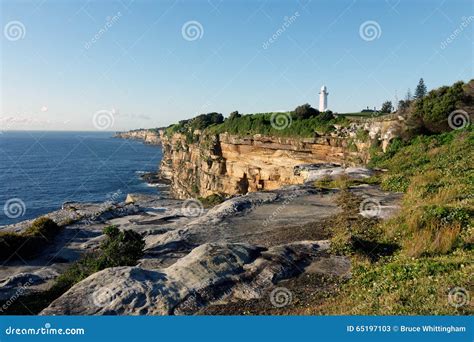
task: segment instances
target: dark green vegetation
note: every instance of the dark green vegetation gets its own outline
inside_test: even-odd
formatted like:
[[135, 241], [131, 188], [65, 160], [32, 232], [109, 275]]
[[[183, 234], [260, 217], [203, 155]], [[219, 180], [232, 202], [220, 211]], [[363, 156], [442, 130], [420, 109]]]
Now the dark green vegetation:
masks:
[[393, 110], [393, 106], [391, 101], [386, 101], [382, 104], [380, 112], [381, 111], [383, 113], [391, 113]]
[[409, 127], [413, 135], [418, 134], [429, 134], [445, 132], [451, 130], [448, 121], [449, 114], [458, 109], [464, 109], [467, 113], [472, 112], [474, 101], [474, 80], [471, 80], [469, 83], [457, 82], [451, 86], [444, 86], [431, 91], [425, 97], [418, 97], [409, 103], [407, 119]]
[[252, 114], [241, 115], [237, 112], [233, 112], [224, 120], [222, 115], [217, 113], [202, 114], [192, 119], [180, 121], [178, 124], [171, 125], [165, 130], [165, 134], [169, 136], [175, 133], [181, 133], [186, 135], [188, 143], [194, 142], [195, 138], [193, 134], [195, 130], [204, 130], [210, 133], [217, 134], [225, 132], [243, 136], [248, 135], [259, 134], [277, 136], [285, 136], [314, 137], [315, 132], [326, 133], [334, 129], [333, 124], [342, 124], [347, 121], [342, 118], [335, 118], [330, 111], [322, 113], [313, 108], [309, 104], [305, 104], [290, 112], [283, 112]]
[[423, 78], [420, 78], [419, 82], [415, 90], [415, 97], [416, 99], [420, 99], [426, 96], [427, 90], [427, 88], [424, 82]]
[[42, 217], [35, 220], [30, 227], [21, 233], [7, 232], [0, 232], [0, 260], [11, 260], [20, 258], [23, 259], [29, 259], [34, 257], [44, 249], [49, 244], [53, 241], [56, 234], [60, 231], [60, 227], [52, 220], [46, 217]]
[[342, 118], [336, 118], [330, 113], [320, 113], [315, 110], [309, 112], [318, 113], [310, 117], [302, 108], [300, 114], [296, 115], [294, 112], [266, 113], [246, 115], [232, 119], [227, 119], [222, 124], [209, 127], [208, 131], [215, 134], [226, 133], [243, 136], [248, 135], [259, 134], [273, 136], [279, 136], [314, 137], [316, 131], [322, 134], [329, 132], [334, 129], [333, 125], [338, 123], [341, 124], [346, 120]]
[[[80, 260], [74, 263], [62, 274], [57, 278], [51, 288], [41, 293], [35, 293], [18, 299], [1, 314], [37, 314], [74, 285], [92, 274], [109, 267], [124, 266], [134, 266], [143, 255], [145, 244], [144, 240], [140, 234], [130, 230], [120, 231], [115, 225], [104, 228], [105, 239], [102, 243], [98, 251], [84, 255]], [[0, 308], [4, 304], [0, 302]]]
[[[472, 128], [431, 136], [418, 136], [407, 142], [397, 141], [392, 144], [388, 153], [375, 155], [370, 164], [390, 170], [377, 176], [384, 190], [405, 192], [402, 208], [397, 216], [387, 221], [365, 218], [357, 214], [359, 200], [345, 190], [341, 192], [340, 205], [345, 211], [330, 224], [333, 230], [332, 246], [333, 253], [350, 255], [354, 266], [352, 278], [337, 289], [327, 300], [304, 309], [297, 309], [292, 313], [319, 314], [366, 314], [370, 315], [407, 314], [472, 314], [472, 308], [467, 304], [457, 308], [448, 304], [448, 291], [455, 287], [461, 287], [472, 293], [473, 254], [474, 175], [474, 132]], [[338, 186], [344, 190], [355, 184], [339, 180], [316, 185]]]
[[[226, 119], [219, 113], [202, 114], [189, 120], [183, 120], [176, 124], [170, 126], [165, 129], [165, 133], [168, 137], [175, 133], [185, 134], [188, 143], [197, 142], [197, 138], [194, 134], [195, 130], [203, 131], [213, 134], [227, 133], [242, 136], [258, 134], [273, 136], [296, 137], [314, 137], [316, 133], [325, 134], [333, 130], [335, 124], [344, 126], [350, 122], [350, 118], [378, 117], [393, 112], [393, 106], [391, 101], [385, 101], [382, 106], [381, 111], [366, 110], [350, 113], [339, 113], [336, 118], [331, 111], [321, 113], [307, 104], [299, 106], [292, 111], [267, 113], [249, 114], [243, 115], [236, 111], [231, 113]], [[455, 110], [463, 108], [473, 110], [474, 92], [474, 79], [467, 83], [460, 81], [451, 86], [444, 86], [426, 93], [426, 85], [420, 80], [414, 99], [409, 91], [405, 100], [399, 101], [397, 113], [407, 117], [408, 133], [412, 135], [440, 133], [451, 130], [448, 124], [448, 116]]]
[[223, 195], [217, 194], [212, 194], [212, 195], [205, 197], [198, 197], [198, 200], [202, 203], [205, 208], [210, 208], [215, 206], [225, 201], [226, 199], [227, 198]]
[[167, 135], [171, 135], [175, 133], [183, 133], [192, 132], [195, 130], [202, 130], [212, 125], [221, 124], [224, 120], [223, 115], [219, 113], [210, 113], [206, 114], [202, 114], [195, 117], [191, 119], [186, 120], [182, 120], [177, 124], [172, 125], [166, 128], [165, 132]]
[[296, 107], [292, 114], [293, 119], [298, 119], [303, 120], [318, 116], [321, 113], [316, 109], [312, 108], [309, 104], [306, 104]]

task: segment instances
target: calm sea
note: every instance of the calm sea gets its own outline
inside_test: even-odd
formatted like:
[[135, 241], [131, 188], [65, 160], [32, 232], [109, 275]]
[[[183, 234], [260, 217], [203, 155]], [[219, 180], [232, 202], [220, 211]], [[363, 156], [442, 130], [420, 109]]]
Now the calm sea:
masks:
[[112, 138], [113, 133], [102, 132], [0, 132], [0, 225], [9, 224], [36, 217], [59, 208], [65, 201], [90, 202], [101, 202], [110, 199], [124, 200], [127, 193], [157, 193], [157, 188], [149, 186], [140, 179], [140, 173], [157, 170], [162, 154], [158, 146], [145, 145], [140, 142]]

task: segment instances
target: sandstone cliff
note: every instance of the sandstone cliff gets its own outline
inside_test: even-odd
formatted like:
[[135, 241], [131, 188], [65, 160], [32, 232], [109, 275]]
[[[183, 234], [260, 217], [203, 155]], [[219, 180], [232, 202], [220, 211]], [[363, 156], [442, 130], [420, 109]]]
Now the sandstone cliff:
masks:
[[369, 149], [376, 144], [385, 150], [391, 140], [400, 133], [402, 120], [397, 117], [389, 117], [388, 119], [370, 120], [366, 122], [353, 123], [346, 127], [336, 127], [335, 131], [329, 135], [310, 138], [301, 138], [295, 137], [287, 138], [256, 135], [242, 137], [226, 134], [210, 134], [206, 132], [194, 131], [191, 135], [178, 133], [167, 135], [164, 131], [160, 131], [163, 151], [163, 157], [160, 168], [161, 176], [171, 180], [171, 194], [178, 198], [185, 198], [199, 196], [205, 197], [217, 193], [232, 195], [262, 190], [273, 190], [285, 185], [303, 184], [308, 174], [302, 171], [308, 168], [314, 168], [321, 164], [336, 164], [345, 167], [365, 164], [370, 158]]
[[156, 145], [161, 144], [160, 135], [158, 129], [137, 129], [139, 130], [134, 130], [126, 132], [117, 132], [115, 135], [116, 138], [136, 140], [142, 140], [144, 143], [149, 144]]

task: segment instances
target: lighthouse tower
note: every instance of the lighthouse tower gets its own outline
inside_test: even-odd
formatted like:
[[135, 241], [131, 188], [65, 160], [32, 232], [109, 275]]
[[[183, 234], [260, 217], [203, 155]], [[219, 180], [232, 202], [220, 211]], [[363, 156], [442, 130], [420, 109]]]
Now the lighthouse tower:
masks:
[[328, 103], [327, 98], [329, 94], [325, 85], [324, 84], [321, 88], [321, 91], [319, 92], [320, 96], [319, 101], [319, 110], [320, 112], [324, 112], [327, 111], [328, 107], [327, 105]]

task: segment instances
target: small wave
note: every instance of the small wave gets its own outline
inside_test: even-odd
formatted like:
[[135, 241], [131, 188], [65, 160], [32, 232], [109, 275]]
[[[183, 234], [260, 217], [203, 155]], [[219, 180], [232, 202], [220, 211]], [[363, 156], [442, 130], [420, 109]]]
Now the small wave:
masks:
[[161, 183], [147, 183], [148, 188], [149, 187], [164, 188], [169, 187], [169, 185]]

